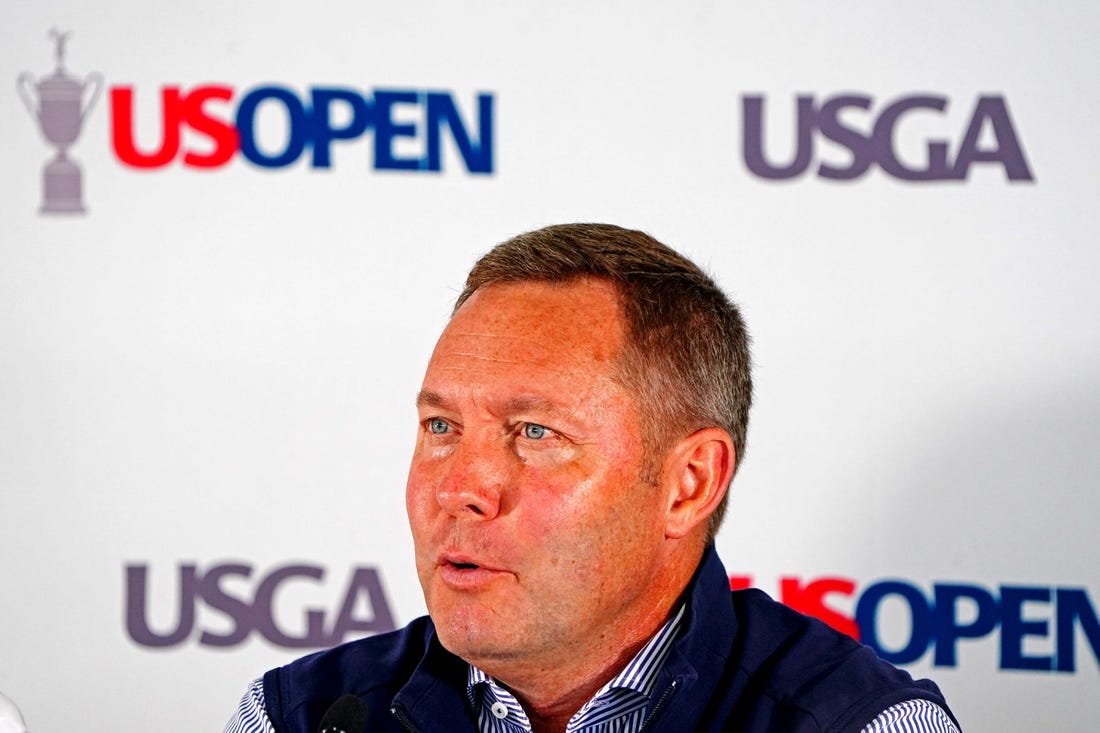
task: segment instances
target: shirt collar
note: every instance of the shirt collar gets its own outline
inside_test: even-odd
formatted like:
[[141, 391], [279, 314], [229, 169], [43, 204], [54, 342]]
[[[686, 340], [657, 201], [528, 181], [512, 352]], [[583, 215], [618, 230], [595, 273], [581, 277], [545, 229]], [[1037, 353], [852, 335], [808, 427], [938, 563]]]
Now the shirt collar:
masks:
[[[625, 715], [648, 702], [658, 675], [668, 656], [678, 635], [686, 606], [681, 604], [676, 611], [625, 667], [602, 687], [577, 713], [570, 722], [570, 730], [598, 710], [601, 717], [607, 716], [606, 708], [613, 705], [615, 713]], [[467, 695], [473, 709], [478, 716], [489, 715], [498, 718], [506, 718], [521, 729], [530, 730], [530, 723], [518, 700], [495, 679], [471, 664], [468, 668]]]

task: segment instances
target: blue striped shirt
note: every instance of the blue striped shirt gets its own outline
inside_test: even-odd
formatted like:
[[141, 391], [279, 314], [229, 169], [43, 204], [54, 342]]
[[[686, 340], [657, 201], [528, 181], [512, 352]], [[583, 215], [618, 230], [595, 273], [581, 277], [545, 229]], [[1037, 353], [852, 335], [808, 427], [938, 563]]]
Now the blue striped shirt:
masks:
[[[567, 723], [567, 733], [635, 733], [642, 728], [657, 676], [676, 640], [685, 609], [682, 605], [622, 671], [601, 688]], [[469, 665], [467, 691], [472, 710], [477, 714], [479, 733], [531, 733], [531, 724], [519, 701], [508, 690], [482, 671]], [[931, 701], [916, 699], [899, 703], [884, 711], [863, 729], [862, 733], [961, 733], [944, 710]], [[265, 711], [262, 678], [253, 681], [242, 697], [237, 710], [226, 726], [225, 733], [276, 733]]]
[[[641, 729], [645, 721], [645, 715], [658, 674], [673, 646], [684, 612], [683, 605], [678, 610], [647, 643], [624, 669], [603, 686], [591, 699], [576, 712], [567, 725], [566, 733], [635, 733]], [[467, 692], [473, 709], [477, 712], [479, 731], [483, 733], [530, 733], [531, 725], [525, 712], [515, 696], [482, 671], [471, 665], [469, 669]]]

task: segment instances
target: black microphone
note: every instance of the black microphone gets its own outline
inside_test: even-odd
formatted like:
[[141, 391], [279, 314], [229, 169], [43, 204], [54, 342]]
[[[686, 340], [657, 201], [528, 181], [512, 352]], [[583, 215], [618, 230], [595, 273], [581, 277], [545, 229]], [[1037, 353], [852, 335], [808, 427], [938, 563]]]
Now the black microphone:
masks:
[[328, 708], [320, 723], [319, 733], [364, 733], [367, 715], [367, 708], [365, 704], [358, 696], [347, 694], [339, 698]]

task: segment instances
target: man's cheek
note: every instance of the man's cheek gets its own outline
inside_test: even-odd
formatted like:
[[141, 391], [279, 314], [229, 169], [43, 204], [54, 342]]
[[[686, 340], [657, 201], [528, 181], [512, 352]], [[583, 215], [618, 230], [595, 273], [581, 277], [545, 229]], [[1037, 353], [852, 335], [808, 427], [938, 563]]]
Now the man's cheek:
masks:
[[430, 516], [433, 506], [437, 506], [436, 493], [433, 488], [429, 473], [422, 468], [414, 465], [410, 472], [405, 494], [406, 512], [415, 531], [417, 525]]

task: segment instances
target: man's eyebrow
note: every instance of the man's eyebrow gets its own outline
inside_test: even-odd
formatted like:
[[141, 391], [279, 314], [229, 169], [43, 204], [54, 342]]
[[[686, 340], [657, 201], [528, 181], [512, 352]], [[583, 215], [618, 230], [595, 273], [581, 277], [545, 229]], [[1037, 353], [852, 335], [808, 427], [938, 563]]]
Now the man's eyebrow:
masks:
[[443, 396], [436, 392], [429, 390], [422, 390], [418, 392], [416, 399], [416, 407], [433, 407], [443, 409], [449, 407], [449, 402]]
[[532, 411], [537, 411], [555, 414], [562, 412], [561, 405], [543, 397], [535, 396], [524, 396], [514, 397], [508, 400], [505, 404], [505, 411], [510, 414], [520, 412]]
[[[511, 414], [529, 411], [537, 411], [549, 414], [558, 415], [568, 411], [562, 405], [544, 397], [533, 395], [526, 395], [509, 398], [502, 406], [504, 414]], [[425, 389], [417, 393], [416, 404], [418, 408], [428, 407], [446, 410], [453, 408], [453, 403], [441, 394], [432, 390]]]

